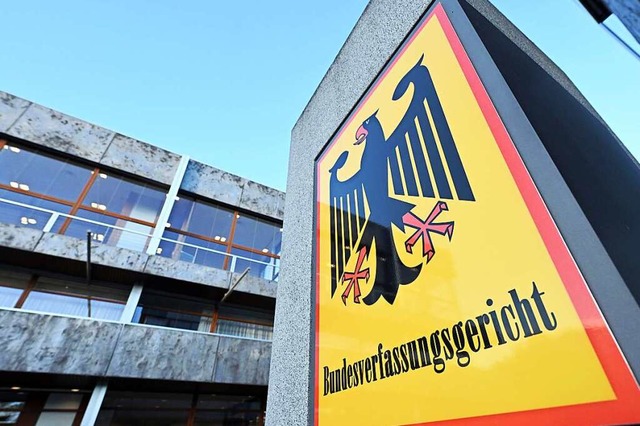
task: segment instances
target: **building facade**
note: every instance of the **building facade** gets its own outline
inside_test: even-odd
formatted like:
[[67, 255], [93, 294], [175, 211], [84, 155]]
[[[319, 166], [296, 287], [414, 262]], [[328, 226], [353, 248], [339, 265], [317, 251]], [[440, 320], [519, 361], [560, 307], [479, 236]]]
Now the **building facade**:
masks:
[[276, 290], [279, 272], [284, 193], [0, 91], [0, 348], [0, 423], [22, 425], [258, 425], [263, 423], [269, 370]]

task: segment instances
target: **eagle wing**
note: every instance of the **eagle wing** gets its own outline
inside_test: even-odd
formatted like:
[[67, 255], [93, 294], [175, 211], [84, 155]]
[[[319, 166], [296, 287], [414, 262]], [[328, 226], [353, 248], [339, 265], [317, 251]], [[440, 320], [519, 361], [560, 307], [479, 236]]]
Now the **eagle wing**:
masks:
[[474, 202], [474, 196], [447, 121], [437, 92], [428, 68], [422, 64], [423, 56], [417, 63], [400, 81], [393, 94], [393, 100], [398, 100], [407, 94], [409, 87], [413, 86], [412, 97], [408, 109], [396, 128], [387, 139], [387, 152], [391, 177], [393, 186], [392, 193], [396, 195], [446, 199], [457, 199]]
[[364, 229], [366, 221], [365, 212], [365, 196], [361, 173], [357, 172], [350, 178], [344, 181], [340, 181], [337, 176], [337, 171], [346, 161], [349, 152], [343, 152], [331, 169], [330, 188], [330, 196], [331, 256], [332, 277], [331, 282], [331, 296], [333, 297], [338, 284], [341, 280], [346, 266]]

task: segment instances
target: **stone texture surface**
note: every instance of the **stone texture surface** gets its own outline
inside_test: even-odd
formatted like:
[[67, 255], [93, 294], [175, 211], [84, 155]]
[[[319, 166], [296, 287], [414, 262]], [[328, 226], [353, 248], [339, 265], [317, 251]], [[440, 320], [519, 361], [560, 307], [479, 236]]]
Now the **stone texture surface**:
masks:
[[280, 219], [283, 219], [283, 207], [284, 193], [272, 188], [248, 180], [244, 186], [238, 207], [268, 216]]
[[42, 231], [14, 225], [0, 223], [0, 246], [8, 247], [32, 252], [43, 235]]
[[101, 159], [114, 136], [113, 132], [100, 127], [36, 104], [32, 104], [7, 132], [13, 136], [60, 151], [96, 162]]
[[0, 371], [29, 372], [41, 372], [106, 377], [125, 377], [200, 382], [210, 382], [266, 385], [268, 380], [271, 343], [188, 331], [102, 321], [12, 310], [0, 309]]
[[213, 374], [216, 358], [215, 354], [218, 346], [219, 337], [207, 334], [155, 328], [146, 326], [127, 324], [124, 328], [117, 343], [111, 363], [107, 372], [107, 376], [124, 377], [149, 378], [171, 380], [205, 382], [210, 381]]
[[70, 374], [100, 376], [105, 374], [121, 325], [119, 324], [92, 320], [61, 317], [50, 315], [0, 310], [0, 370]]
[[[249, 293], [274, 298], [276, 297], [277, 289], [277, 282], [271, 281], [258, 277], [247, 274], [234, 289], [234, 291]], [[241, 273], [233, 273], [231, 282], [234, 283], [240, 277]]]
[[231, 174], [208, 165], [191, 160], [188, 165], [181, 187], [182, 190], [188, 191], [205, 197], [210, 199], [234, 206], [239, 204], [243, 188], [247, 180], [241, 177]]
[[25, 111], [31, 104], [30, 102], [5, 92], [0, 92], [0, 132], [6, 132]]
[[150, 256], [148, 261], [144, 269], [145, 273], [197, 283], [215, 287], [227, 289], [229, 285], [229, 272], [219, 269], [172, 259], [159, 256]]
[[269, 363], [271, 352], [271, 342], [266, 342], [226, 337], [220, 337], [216, 359], [216, 365], [213, 377], [213, 381], [219, 383], [240, 383], [260, 385], [267, 385], [269, 377]]
[[640, 44], [640, 3], [636, 0], [604, 0], [604, 2], [609, 8], [622, 22]]
[[[92, 262], [97, 264], [135, 271], [142, 272], [149, 256], [144, 253], [116, 247], [109, 246], [104, 244], [96, 243], [92, 245]], [[34, 251], [40, 253], [82, 261], [86, 261], [86, 241], [81, 239], [50, 233], [45, 233], [36, 246]]]
[[311, 424], [309, 400], [311, 295], [312, 288], [310, 262], [312, 258], [314, 158], [329, 139], [431, 1], [425, 0], [371, 0], [312, 97], [292, 131], [285, 210], [281, 277], [278, 285], [273, 348], [267, 408], [267, 425], [294, 425]]
[[170, 185], [176, 172], [180, 160], [180, 156], [160, 148], [120, 134], [116, 134], [99, 163], [159, 182]]
[[198, 162], [191, 159], [188, 165], [182, 184], [181, 189], [231, 206], [253, 211], [282, 221], [284, 214], [284, 193], [277, 190]]

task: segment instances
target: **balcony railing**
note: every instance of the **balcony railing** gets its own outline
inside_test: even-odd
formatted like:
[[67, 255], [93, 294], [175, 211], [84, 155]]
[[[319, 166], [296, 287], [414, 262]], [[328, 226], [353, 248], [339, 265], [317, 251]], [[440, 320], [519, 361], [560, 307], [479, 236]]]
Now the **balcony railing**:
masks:
[[[39, 222], [34, 220], [30, 223], [26, 216], [21, 217], [26, 223], [18, 223], [45, 232], [52, 232], [63, 221], [70, 219], [71, 223], [80, 222], [89, 225], [82, 232], [90, 231], [94, 242], [112, 246], [145, 252], [153, 239], [152, 228], [137, 223], [120, 220], [126, 226], [119, 226], [31, 205], [11, 200], [0, 198], [0, 204], [5, 204], [19, 208], [38, 212], [40, 217], [46, 219], [43, 226], [37, 226]], [[272, 281], [277, 281], [279, 274], [279, 259], [273, 259], [274, 263], [270, 263], [193, 244], [161, 236], [160, 242], [166, 242], [174, 249], [170, 251], [158, 247], [156, 254], [166, 257], [202, 265], [215, 267], [233, 272], [242, 272], [246, 267], [250, 267], [250, 274]], [[74, 235], [70, 226], [65, 235], [81, 237], [83, 235]], [[7, 222], [4, 218], [0, 217], [0, 221]]]

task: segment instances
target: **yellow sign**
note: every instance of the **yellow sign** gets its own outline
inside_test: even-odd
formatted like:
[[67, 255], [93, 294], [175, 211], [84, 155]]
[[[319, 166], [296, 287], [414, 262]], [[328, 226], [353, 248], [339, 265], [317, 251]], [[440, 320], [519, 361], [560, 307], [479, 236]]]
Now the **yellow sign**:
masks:
[[459, 422], [474, 424], [585, 424], [640, 422], [639, 389], [547, 210], [441, 5], [437, 5], [420, 23], [316, 161], [316, 186], [315, 423], [322, 425], [398, 425]]

